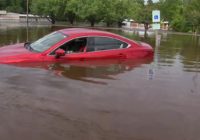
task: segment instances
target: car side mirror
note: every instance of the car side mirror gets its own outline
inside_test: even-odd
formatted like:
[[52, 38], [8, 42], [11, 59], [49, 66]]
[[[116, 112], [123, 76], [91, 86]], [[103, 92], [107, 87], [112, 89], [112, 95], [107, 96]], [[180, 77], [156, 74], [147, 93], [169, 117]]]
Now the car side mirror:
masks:
[[65, 51], [63, 49], [59, 49], [55, 51], [55, 58], [60, 58], [61, 56], [65, 56]]

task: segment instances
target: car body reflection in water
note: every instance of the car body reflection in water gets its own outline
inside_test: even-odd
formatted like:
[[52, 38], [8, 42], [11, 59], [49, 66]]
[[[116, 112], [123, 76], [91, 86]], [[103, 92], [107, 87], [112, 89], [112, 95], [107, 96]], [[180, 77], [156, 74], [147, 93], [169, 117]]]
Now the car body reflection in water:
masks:
[[78, 80], [91, 83], [102, 84], [108, 84], [103, 80], [115, 80], [115, 76], [119, 74], [124, 72], [133, 70], [134, 68], [142, 66], [144, 64], [148, 64], [152, 62], [153, 60], [153, 56], [137, 59], [108, 59], [102, 60], [98, 59], [96, 60], [78, 61], [58, 62], [55, 63], [51, 62], [47, 62], [19, 63], [13, 64], [16, 66], [23, 67], [40, 68], [52, 71], [55, 75], [64, 77], [76, 80]]

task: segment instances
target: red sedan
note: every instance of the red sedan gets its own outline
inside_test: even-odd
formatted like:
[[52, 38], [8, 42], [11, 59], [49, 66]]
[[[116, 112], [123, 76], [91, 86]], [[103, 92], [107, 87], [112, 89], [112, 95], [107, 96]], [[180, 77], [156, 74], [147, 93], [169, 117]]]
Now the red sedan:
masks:
[[6, 46], [0, 48], [0, 63], [4, 63], [7, 64], [11, 63], [28, 62], [56, 62], [70, 60], [85, 60], [94, 59], [121, 58], [125, 59], [134, 58], [140, 58], [150, 56], [153, 54], [153, 50], [151, 46], [145, 43], [140, 42], [140, 43], [134, 41], [118, 35], [108, 32], [88, 29], [78, 28], [68, 28], [70, 29], [65, 29], [57, 31], [45, 36], [42, 38], [32, 43], [19, 44]]

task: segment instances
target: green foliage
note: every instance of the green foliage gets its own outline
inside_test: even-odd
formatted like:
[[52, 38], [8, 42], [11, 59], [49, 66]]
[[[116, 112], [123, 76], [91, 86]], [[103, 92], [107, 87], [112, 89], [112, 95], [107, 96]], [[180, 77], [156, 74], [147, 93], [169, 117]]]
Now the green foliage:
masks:
[[0, 10], [4, 10], [5, 9], [7, 5], [6, 4], [6, 0], [0, 0]]
[[59, 7], [58, 5], [58, 1], [54, 0], [34, 0], [34, 1], [31, 6], [31, 12], [35, 14], [46, 16], [53, 14], [55, 14], [55, 16], [57, 12]]
[[120, 26], [121, 22], [125, 19], [129, 19], [128, 18], [130, 19], [131, 15], [132, 12], [133, 14], [133, 6], [132, 8], [133, 4], [132, 2], [136, 2], [133, 0], [116, 0], [116, 2], [114, 6], [115, 8], [116, 20], [119, 26]]
[[11, 12], [24, 13], [26, 12], [26, 1], [22, 0], [0, 0], [0, 9], [2, 10], [6, 10]]
[[102, 19], [107, 25], [108, 26], [112, 25], [116, 20], [116, 16], [114, 4], [116, 1], [117, 0], [108, 0], [110, 1], [106, 0], [102, 0], [101, 10], [100, 14], [101, 12]]
[[147, 4], [145, 5], [141, 5], [141, 7], [139, 11], [139, 16], [137, 16], [138, 18], [136, 19], [140, 22], [145, 23], [143, 22], [147, 23], [151, 23], [152, 17], [152, 10], [158, 9], [154, 6], [156, 5], [151, 2], [153, 1], [147, 1]]
[[81, 12], [80, 10], [83, 5], [82, 1], [80, 0], [68, 0], [66, 4], [64, 5], [66, 5], [65, 10], [65, 16], [67, 17], [71, 24], [73, 24], [75, 19], [79, 18], [81, 13]]
[[187, 7], [186, 8], [186, 12], [187, 10], [186, 16], [187, 20], [192, 27], [192, 30], [195, 32], [200, 32], [200, 4], [199, 0], [190, 0], [188, 3]]
[[184, 17], [180, 15], [177, 15], [176, 18], [175, 17], [173, 21], [172, 19], [171, 26], [172, 27], [174, 31], [187, 31], [190, 29], [186, 28], [186, 26], [187, 24]]
[[169, 21], [171, 23], [170, 26], [173, 30], [178, 31], [192, 31], [199, 32], [200, 20], [200, 4], [199, 0], [175, 0], [177, 1], [171, 0], [160, 0], [160, 8], [162, 16], [162, 19], [165, 20]]
[[167, 20], [172, 21], [175, 17], [177, 14], [181, 14], [180, 12], [183, 7], [182, 7], [183, 5], [182, 0], [161, 0], [160, 9], [162, 14], [162, 18], [165, 20]]
[[104, 22], [106, 22], [108, 26], [114, 22], [117, 22], [119, 26], [121, 26], [121, 22], [125, 19], [137, 19], [138, 16], [141, 8], [144, 3], [142, 0], [108, 0], [101, 0], [103, 1], [102, 3], [101, 14], [103, 17]]
[[84, 5], [85, 6], [81, 7], [80, 17], [87, 20], [91, 23], [91, 26], [94, 26], [95, 22], [99, 21], [100, 19], [100, 15], [101, 17], [100, 12], [100, 6], [98, 6], [102, 3], [101, 2], [100, 0], [84, 0]]
[[153, 0], [148, 0], [147, 3], [149, 5], [153, 5]]
[[[62, 16], [66, 16], [66, 17], [70, 22], [72, 25], [74, 22], [74, 20], [79, 19], [86, 20], [90, 22], [92, 27], [95, 23], [100, 21], [104, 21], [108, 26], [115, 22], [121, 22], [126, 18], [130, 18], [137, 17], [136, 15], [138, 8], [139, 2], [142, 3], [142, 0], [91, 0], [67, 0], [64, 5], [65, 5], [65, 9]], [[48, 13], [54, 13], [57, 18], [58, 14], [58, 10], [62, 9], [64, 8], [55, 8], [56, 7], [57, 7], [55, 2], [54, 4], [54, 8], [51, 7], [49, 5], [45, 5], [46, 2], [49, 1], [50, 4], [52, 0], [47, 0], [41, 1], [37, 0], [39, 1], [35, 1], [32, 5], [32, 12], [36, 14], [43, 13], [43, 15], [51, 15]], [[50, 8], [45, 9], [45, 7], [49, 7]]]
[[34, 2], [32, 2], [31, 7], [31, 12], [34, 14], [40, 15], [45, 17], [49, 18], [52, 23], [54, 24], [56, 19], [62, 18], [62, 15], [64, 11], [66, 4], [65, 6], [66, 0], [61, 0], [63, 1], [59, 0], [34, 0]]
[[116, 19], [118, 23], [119, 27], [120, 25], [120, 23], [125, 19], [129, 18], [128, 15], [129, 15], [129, 11], [128, 6], [129, 8], [128, 4], [129, 6], [129, 0], [117, 0], [115, 4], [115, 9]]
[[169, 0], [165, 0], [164, 3], [161, 4], [161, 9], [162, 17], [164, 20], [168, 20], [171, 23], [170, 26], [173, 30], [177, 31], [181, 31], [188, 30], [185, 27], [186, 24], [184, 15], [183, 10], [184, 12], [183, 1], [181, 0], [175, 0], [177, 1]]

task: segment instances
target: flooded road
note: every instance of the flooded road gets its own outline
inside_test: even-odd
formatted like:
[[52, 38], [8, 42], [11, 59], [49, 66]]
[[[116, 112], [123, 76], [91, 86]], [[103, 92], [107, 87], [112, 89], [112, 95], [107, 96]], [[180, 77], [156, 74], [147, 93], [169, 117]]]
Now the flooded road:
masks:
[[[67, 139], [72, 140], [196, 140], [200, 138], [200, 110], [200, 37], [162, 33], [160, 45], [156, 46], [155, 35], [149, 33], [148, 39], [145, 40], [141, 32], [137, 33], [115, 30], [108, 30], [123, 35], [130, 38], [147, 42], [153, 46], [155, 51], [154, 60], [147, 60], [149, 59], [122, 62], [111, 60], [94, 62], [89, 62], [81, 65], [81, 62], [60, 64], [49, 63], [43, 63], [34, 67], [26, 66], [0, 65], [0, 140], [21, 140], [25, 139], [32, 140], [63, 140]], [[28, 40], [32, 41], [48, 33], [58, 29], [58, 27], [33, 27], [29, 28], [28, 33], [25, 27], [12, 28], [0, 28], [0, 46], [22, 42]]]

